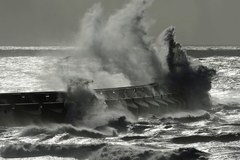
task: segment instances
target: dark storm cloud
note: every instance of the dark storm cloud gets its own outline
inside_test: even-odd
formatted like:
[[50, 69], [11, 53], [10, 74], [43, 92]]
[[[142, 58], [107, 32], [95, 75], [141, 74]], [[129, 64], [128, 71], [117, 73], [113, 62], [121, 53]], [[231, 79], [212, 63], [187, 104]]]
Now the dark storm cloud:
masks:
[[[11, 0], [0, 0], [0, 45], [67, 45], [74, 37], [77, 33], [81, 17], [91, 5], [100, 1], [94, 0]], [[170, 25], [176, 26], [177, 32], [177, 39], [184, 44], [203, 45], [239, 45], [240, 35], [238, 31], [240, 27], [240, 19], [238, 19], [240, 2], [239, 0], [183, 0], [156, 0], [152, 7], [148, 10], [148, 17], [155, 19], [157, 21], [151, 29], [151, 34], [158, 34], [165, 28]], [[127, 0], [120, 1], [118, 0], [101, 0], [106, 13], [109, 14], [122, 6]]]

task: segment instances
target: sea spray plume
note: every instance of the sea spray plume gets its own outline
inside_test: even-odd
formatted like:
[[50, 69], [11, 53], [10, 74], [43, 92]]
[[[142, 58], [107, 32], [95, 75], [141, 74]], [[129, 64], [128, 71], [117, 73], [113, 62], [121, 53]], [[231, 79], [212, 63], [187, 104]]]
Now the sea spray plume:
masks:
[[166, 77], [166, 72], [167, 74], [169, 71], [168, 63], [167, 61], [167, 57], [169, 53], [170, 46], [169, 45], [169, 41], [173, 39], [174, 39], [174, 30], [175, 30], [173, 26], [169, 26], [171, 27], [166, 28], [158, 37], [156, 40], [154, 48], [158, 54], [156, 54], [158, 59], [161, 63], [163, 69], [162, 72], [165, 73], [165, 75]]
[[103, 30], [102, 38], [102, 48], [104, 52], [100, 55], [102, 60], [104, 64], [109, 64], [105, 68], [110, 71], [118, 72], [123, 73], [130, 79], [133, 85], [140, 84], [144, 84], [152, 82], [154, 78], [154, 68], [152, 64], [151, 57], [151, 53], [149, 49], [151, 44], [151, 38], [147, 34], [147, 28], [144, 23], [144, 11], [151, 5], [152, 1], [141, 1], [133, 0], [124, 7], [111, 16], [109, 17]]
[[175, 39], [174, 29], [175, 28], [171, 27], [166, 29], [164, 33], [165, 35], [163, 40], [168, 48], [167, 62], [169, 71], [168, 75], [166, 79], [167, 84], [170, 90], [180, 93], [187, 101], [187, 105], [191, 108], [207, 108], [211, 106], [211, 101], [208, 92], [211, 88], [211, 82], [212, 78], [216, 73], [216, 71], [208, 68], [202, 65], [195, 64], [191, 57], [188, 56], [185, 50], [183, 50], [180, 44], [175, 42], [174, 37]]
[[152, 1], [133, 0], [124, 7], [108, 18], [107, 20], [103, 18], [101, 6], [98, 4], [93, 6], [85, 16], [81, 22], [81, 27], [78, 39], [75, 44], [80, 48], [75, 55], [67, 59], [64, 63], [68, 63], [64, 69], [70, 70], [66, 77], [69, 77], [75, 74], [80, 78], [84, 78], [94, 80], [94, 88], [102, 88], [111, 87], [128, 86], [132, 84], [142, 84], [151, 83], [154, 79], [157, 71], [159, 72], [158, 62], [155, 62], [156, 58], [152, 49], [152, 39], [147, 34], [147, 30], [146, 23], [144, 23], [144, 11], [150, 6]]
[[[146, 2], [133, 0], [122, 9], [112, 16], [104, 23], [101, 17], [102, 10], [99, 4], [93, 6], [85, 16], [82, 21], [79, 43], [80, 49], [75, 56], [70, 57], [66, 59], [69, 62], [75, 62], [72, 64], [70, 63], [70, 71], [65, 78], [65, 80], [70, 79], [71, 82], [80, 80], [81, 83], [71, 83], [68, 87], [68, 97], [65, 105], [67, 109], [67, 121], [75, 125], [79, 125], [79, 124], [91, 127], [96, 127], [108, 124], [109, 120], [115, 119], [123, 116], [127, 116], [127, 120], [134, 119], [134, 116], [124, 107], [122, 105], [112, 106], [114, 109], [107, 110], [108, 105], [104, 104], [104, 98], [100, 97], [91, 89], [82, 84], [82, 78], [93, 80], [97, 83], [97, 87], [114, 87], [120, 84], [119, 79], [123, 80], [125, 84], [130, 84], [127, 78], [131, 77], [130, 80], [135, 84], [137, 80], [140, 83], [152, 82], [153, 78], [153, 67], [151, 63], [152, 58], [151, 43], [148, 39], [145, 28], [142, 24], [143, 14], [144, 10], [150, 5], [150, 1]], [[108, 86], [102, 84], [104, 81]]]
[[80, 51], [76, 54], [81, 54], [82, 57], [85, 56], [89, 57], [90, 55], [88, 54], [92, 54], [95, 52], [90, 50], [92, 50], [96, 49], [94, 46], [100, 33], [103, 26], [103, 11], [102, 7], [100, 3], [96, 3], [98, 4], [94, 4], [86, 13], [81, 21], [80, 31], [76, 38], [76, 44], [80, 49]]
[[102, 8], [100, 4], [95, 4], [85, 15], [81, 22], [80, 31], [74, 45], [79, 46], [79, 50], [70, 56], [62, 60], [59, 68], [60, 68], [59, 72], [64, 74], [60, 76], [64, 79], [71, 79], [74, 77], [83, 78], [95, 81], [92, 84], [94, 88], [114, 87], [121, 86], [126, 86], [130, 85], [130, 81], [127, 79], [123, 73], [112, 73], [108, 71], [104, 70], [104, 64], [102, 64], [101, 60], [96, 56], [96, 52], [101, 52], [101, 41], [99, 38], [102, 31], [103, 24], [102, 15]]

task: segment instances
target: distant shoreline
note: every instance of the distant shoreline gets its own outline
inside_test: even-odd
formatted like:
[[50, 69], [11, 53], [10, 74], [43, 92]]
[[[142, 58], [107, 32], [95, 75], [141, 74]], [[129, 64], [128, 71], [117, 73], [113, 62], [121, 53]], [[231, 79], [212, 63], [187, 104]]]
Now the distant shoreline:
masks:
[[240, 56], [240, 47], [232, 46], [196, 46], [198, 47], [192, 46], [187, 46], [183, 48], [187, 51], [187, 54], [193, 57], [198, 58], [208, 57], [217, 56]]
[[[46, 55], [53, 56], [66, 56], [77, 51], [78, 49], [77, 47], [67, 46], [68, 47], [62, 46], [29, 46], [25, 47], [19, 46], [0, 46], [0, 57], [13, 56], [48, 56]], [[190, 56], [197, 58], [207, 57], [216, 56], [240, 56], [240, 47], [232, 46], [185, 46], [187, 47], [183, 47], [187, 52]]]

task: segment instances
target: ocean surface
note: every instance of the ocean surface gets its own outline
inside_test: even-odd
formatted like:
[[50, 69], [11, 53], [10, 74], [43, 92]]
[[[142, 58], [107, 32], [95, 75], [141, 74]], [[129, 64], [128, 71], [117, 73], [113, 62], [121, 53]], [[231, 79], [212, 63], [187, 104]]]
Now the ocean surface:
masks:
[[[211, 95], [213, 106], [210, 110], [194, 110], [170, 113], [160, 117], [154, 116], [150, 118], [139, 117], [136, 121], [131, 123], [123, 132], [112, 134], [113, 130], [107, 127], [102, 130], [96, 130], [87, 126], [74, 127], [70, 125], [50, 124], [32, 125], [21, 127], [0, 126], [0, 157], [4, 158], [29, 159], [94, 159], [98, 160], [119, 159], [127, 160], [150, 159], [172, 160], [177, 159], [190, 159], [235, 160], [240, 159], [240, 64], [240, 56], [213, 56], [195, 59], [209, 67], [216, 69], [217, 73], [212, 83]], [[64, 57], [58, 56], [17, 56], [17, 51], [15, 56], [0, 56], [0, 92], [18, 92], [41, 91], [64, 90], [65, 86], [60, 81], [58, 77], [61, 72], [58, 67]]]

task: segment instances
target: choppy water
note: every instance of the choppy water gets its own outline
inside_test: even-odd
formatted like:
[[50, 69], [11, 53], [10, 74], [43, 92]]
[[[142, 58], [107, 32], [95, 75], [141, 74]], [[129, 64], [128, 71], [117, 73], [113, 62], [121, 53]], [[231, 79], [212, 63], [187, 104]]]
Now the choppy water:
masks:
[[[5, 126], [0, 126], [0, 145], [1, 157], [7, 158], [46, 159], [128, 159], [230, 159], [240, 159], [240, 90], [240, 57], [207, 57], [199, 60], [204, 64], [217, 70], [217, 75], [213, 82], [213, 87], [210, 93], [213, 100], [214, 106], [210, 111], [198, 110], [168, 114], [163, 117], [154, 117], [146, 119], [140, 117], [136, 123], [130, 124], [126, 130], [113, 136], [113, 130], [109, 128], [104, 128], [102, 132], [88, 128], [78, 128], [68, 125], [64, 125], [52, 124], [41, 126], [11, 127]], [[56, 74], [56, 66], [59, 62], [60, 57], [18, 57], [0, 57], [0, 82], [0, 92], [61, 90], [65, 88], [58, 80]]]

